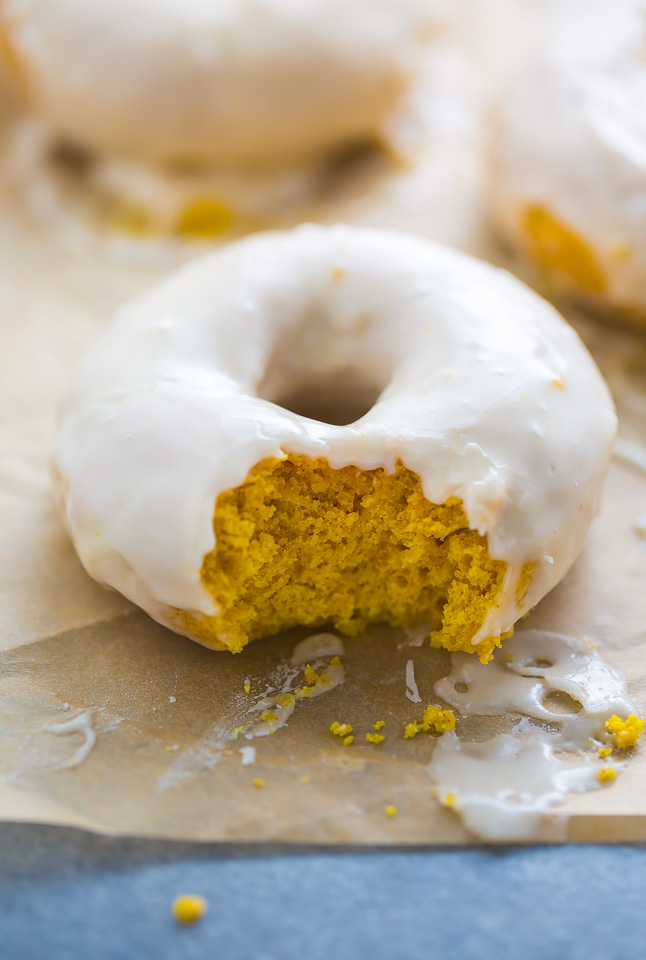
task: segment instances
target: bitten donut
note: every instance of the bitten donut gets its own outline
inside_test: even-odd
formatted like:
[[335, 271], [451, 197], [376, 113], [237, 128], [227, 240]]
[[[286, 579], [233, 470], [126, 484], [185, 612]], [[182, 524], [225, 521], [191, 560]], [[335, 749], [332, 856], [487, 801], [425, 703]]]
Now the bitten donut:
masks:
[[429, 624], [433, 644], [488, 656], [514, 622], [562, 578], [579, 552], [598, 503], [615, 431], [615, 415], [607, 387], [581, 342], [551, 306], [510, 275], [457, 252], [407, 235], [363, 228], [302, 226], [290, 232], [259, 234], [223, 248], [186, 266], [146, 297], [127, 306], [84, 363], [67, 402], [54, 457], [57, 495], [77, 552], [90, 575], [122, 592], [162, 623], [209, 646], [239, 651], [249, 640], [292, 626], [330, 623], [350, 635], [377, 621], [399, 626]]
[[515, 76], [503, 102], [501, 135], [497, 138], [496, 181], [492, 204], [493, 214], [507, 239], [539, 267], [551, 283], [589, 303], [597, 304], [646, 326], [646, 59], [646, 3], [642, 0], [617, 0], [610, 9], [603, 0], [544, 1], [537, 28], [535, 48], [519, 76]]

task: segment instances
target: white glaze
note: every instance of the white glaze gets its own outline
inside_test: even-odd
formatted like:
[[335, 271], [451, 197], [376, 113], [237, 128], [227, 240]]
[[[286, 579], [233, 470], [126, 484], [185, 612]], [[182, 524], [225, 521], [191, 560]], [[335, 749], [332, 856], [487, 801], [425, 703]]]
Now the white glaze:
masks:
[[96, 744], [97, 736], [92, 724], [92, 711], [84, 711], [68, 720], [42, 726], [43, 731], [60, 735], [81, 734], [83, 741], [78, 747], [71, 758], [56, 768], [60, 770], [74, 769], [82, 764]]
[[339, 637], [330, 633], [318, 633], [310, 636], [296, 645], [289, 661], [291, 665], [298, 666], [316, 661], [322, 658], [337, 656], [342, 656], [345, 652], [343, 643]]
[[525, 246], [524, 217], [528, 208], [540, 206], [577, 233], [594, 253], [608, 284], [602, 296], [610, 305], [646, 308], [646, 61], [646, 2], [642, 0], [615, 0], [611, 11], [605, 0], [543, 0], [535, 31], [533, 53], [527, 52], [522, 69], [512, 76], [502, 101], [501, 130], [497, 139], [497, 175], [491, 203], [493, 216], [516, 246]]
[[255, 747], [251, 746], [246, 746], [239, 749], [239, 753], [241, 754], [241, 765], [246, 766], [250, 765], [254, 763], [256, 759], [256, 751]]
[[406, 696], [411, 702], [416, 703], [421, 702], [421, 699], [415, 678], [414, 665], [414, 661], [409, 659], [406, 664], [405, 672]]
[[[454, 496], [463, 500], [471, 527], [488, 536], [490, 554], [509, 564], [498, 607], [492, 610], [472, 642], [506, 631], [521, 614], [515, 592], [523, 564], [537, 564], [523, 607], [527, 610], [562, 578], [581, 549], [590, 520], [596, 512], [615, 430], [615, 415], [605, 383], [575, 333], [548, 304], [509, 275], [459, 253], [404, 235], [365, 229], [305, 226], [290, 232], [257, 235], [191, 263], [148, 296], [128, 306], [85, 361], [68, 400], [55, 454], [58, 499], [79, 556], [91, 576], [119, 590], [161, 622], [182, 633], [171, 607], [214, 615], [217, 606], [200, 581], [201, 560], [214, 546], [212, 515], [217, 495], [242, 483], [252, 467], [265, 458], [295, 454], [326, 458], [333, 468], [394, 469], [398, 460], [419, 475], [426, 498], [439, 504]], [[367, 414], [346, 427], [303, 418], [270, 401], [322, 380], [333, 381], [332, 393], [361, 382], [381, 394]]]
[[[229, 714], [225, 725], [214, 726], [194, 744], [178, 754], [158, 781], [157, 789], [161, 791], [177, 786], [185, 780], [211, 769], [219, 763], [230, 745], [242, 738], [249, 741], [272, 735], [285, 726], [299, 703], [332, 691], [345, 680], [345, 670], [341, 664], [330, 664], [326, 659], [332, 655], [330, 639], [321, 641], [321, 637], [336, 639], [333, 635], [318, 634], [307, 638], [296, 645], [289, 660], [281, 660], [267, 677], [255, 679], [264, 685], [264, 694], [250, 702], [248, 695], [238, 697], [236, 707]], [[313, 668], [319, 672], [319, 677], [313, 687], [308, 687], [305, 694], [302, 665], [306, 662], [299, 655], [309, 647], [312, 655], [309, 659]], [[256, 761], [256, 748], [249, 744], [238, 749], [243, 767]], [[269, 710], [275, 717], [259, 720], [259, 715]], [[293, 658], [300, 662], [294, 666]], [[318, 648], [319, 656], [313, 658]], [[323, 649], [327, 643], [327, 653]]]
[[373, 135], [410, 80], [432, 23], [432, 5], [423, 0], [308, 0], [306, 5], [290, 0], [133, 0], [4, 0], [1, 25], [19, 65], [35, 110], [57, 130], [91, 149], [154, 161], [181, 160], [253, 164], [297, 158], [346, 140]]
[[[604, 767], [597, 748], [611, 741], [603, 724], [613, 713], [625, 717], [637, 711], [628, 695], [625, 680], [600, 657], [592, 643], [560, 634], [535, 630], [518, 631], [486, 667], [469, 655], [453, 654], [451, 673], [434, 684], [434, 692], [457, 710], [462, 717], [479, 716], [503, 717], [510, 712], [525, 715], [510, 731], [478, 743], [459, 739], [455, 732], [444, 733], [436, 744], [428, 770], [436, 785], [441, 803], [453, 794], [452, 807], [471, 832], [486, 840], [566, 839], [567, 817], [555, 809], [564, 803], [568, 793], [600, 789], [599, 771]], [[568, 704], [558, 706], [546, 698], [555, 693], [568, 694], [580, 707], [579, 712], [564, 713]], [[606, 763], [619, 772], [624, 764], [613, 755]], [[546, 725], [529, 722], [529, 716]]]

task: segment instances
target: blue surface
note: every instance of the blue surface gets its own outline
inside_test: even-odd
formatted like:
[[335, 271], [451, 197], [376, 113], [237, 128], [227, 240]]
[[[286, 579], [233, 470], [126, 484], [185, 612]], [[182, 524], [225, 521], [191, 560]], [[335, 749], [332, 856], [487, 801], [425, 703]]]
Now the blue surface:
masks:
[[[84, 960], [166, 958], [229, 960], [353, 960], [357, 958], [417, 960], [495, 960], [636, 960], [646, 957], [645, 849], [626, 847], [587, 847], [401, 852], [302, 851], [111, 840], [69, 830], [5, 825], [0, 828], [0, 957], [4, 960]], [[179, 928], [170, 915], [172, 898], [186, 892], [200, 893], [210, 902], [207, 916], [193, 928]]]

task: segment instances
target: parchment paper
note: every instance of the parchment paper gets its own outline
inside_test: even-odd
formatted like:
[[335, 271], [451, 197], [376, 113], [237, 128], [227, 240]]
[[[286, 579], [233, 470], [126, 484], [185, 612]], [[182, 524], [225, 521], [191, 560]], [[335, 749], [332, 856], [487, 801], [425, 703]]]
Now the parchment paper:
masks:
[[[433, 682], [450, 668], [448, 654], [413, 645], [402, 631], [375, 628], [356, 640], [344, 640], [346, 682], [320, 698], [299, 703], [287, 725], [271, 736], [254, 740], [256, 762], [244, 767], [240, 750], [251, 743], [227, 739], [277, 673], [304, 632], [256, 642], [238, 656], [213, 653], [158, 626], [121, 597], [100, 588], [82, 571], [52, 506], [47, 468], [58, 400], [82, 353], [122, 300], [149, 285], [160, 271], [184, 255], [175, 250], [123, 241], [91, 245], [82, 232], [62, 239], [30, 222], [18, 203], [3, 195], [0, 229], [0, 450], [0, 819], [65, 824], [113, 834], [206, 840], [286, 841], [335, 844], [456, 844], [470, 841], [456, 816], [437, 805], [426, 768], [433, 748], [433, 737], [402, 738], [404, 724], [417, 719], [432, 697]], [[628, 678], [631, 693], [643, 714], [646, 706], [646, 543], [633, 530], [634, 519], [646, 509], [646, 474], [618, 462], [611, 469], [603, 512], [593, 527], [585, 552], [566, 580], [523, 624], [596, 639], [602, 655]], [[638, 751], [613, 787], [577, 797], [570, 804], [569, 839], [580, 841], [646, 840], [646, 767]], [[642, 340], [575, 317], [619, 392], [624, 435], [638, 444], [645, 435], [646, 383]], [[354, 724], [356, 743], [344, 748], [328, 731], [333, 720]], [[406, 698], [405, 667], [412, 659], [422, 704]], [[385, 741], [379, 747], [361, 742], [376, 720], [385, 720]], [[81, 717], [79, 732], [58, 733], [46, 728]], [[399, 810], [394, 820], [383, 813], [389, 803]]]

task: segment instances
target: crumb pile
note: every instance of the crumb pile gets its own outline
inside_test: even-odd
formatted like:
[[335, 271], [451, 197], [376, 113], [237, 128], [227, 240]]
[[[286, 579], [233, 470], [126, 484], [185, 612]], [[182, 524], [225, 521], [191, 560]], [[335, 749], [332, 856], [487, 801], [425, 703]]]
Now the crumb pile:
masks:
[[285, 460], [267, 459], [256, 466], [242, 485], [218, 497], [214, 518], [216, 548], [205, 557], [200, 577], [219, 605], [220, 615], [191, 622], [191, 628], [205, 643], [226, 635], [231, 651], [239, 652], [248, 641], [298, 625], [310, 627], [331, 624], [344, 634], [356, 636], [368, 625], [383, 622], [399, 628], [430, 623], [432, 644], [449, 649], [475, 651], [485, 658], [500, 638], [488, 638], [475, 647], [470, 643], [501, 590], [506, 564], [489, 557], [486, 539], [470, 528], [460, 500], [453, 498], [440, 506], [429, 502], [423, 494], [419, 478], [400, 464], [393, 475], [380, 469], [361, 471], [351, 466], [335, 471], [325, 461], [292, 456]]

